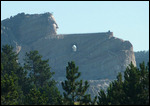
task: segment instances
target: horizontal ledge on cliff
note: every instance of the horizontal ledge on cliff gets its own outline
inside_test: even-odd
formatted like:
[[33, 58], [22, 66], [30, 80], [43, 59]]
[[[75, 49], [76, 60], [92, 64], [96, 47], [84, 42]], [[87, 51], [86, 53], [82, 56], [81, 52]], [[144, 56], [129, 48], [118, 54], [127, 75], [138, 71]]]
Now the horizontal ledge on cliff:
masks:
[[56, 34], [60, 36], [61, 35], [65, 35], [63, 36], [70, 35], [112, 35], [113, 37], [113, 32], [96, 32], [94, 33], [77, 33], [65, 34]]

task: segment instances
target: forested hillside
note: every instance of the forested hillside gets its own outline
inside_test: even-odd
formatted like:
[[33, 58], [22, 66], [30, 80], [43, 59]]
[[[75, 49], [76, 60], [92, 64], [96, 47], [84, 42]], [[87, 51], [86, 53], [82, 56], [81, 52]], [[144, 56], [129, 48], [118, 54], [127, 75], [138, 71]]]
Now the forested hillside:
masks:
[[143, 60], [146, 64], [149, 60], [149, 50], [147, 51], [142, 51], [134, 52], [135, 56], [136, 63], [137, 67], [139, 67], [139, 63], [143, 62]]

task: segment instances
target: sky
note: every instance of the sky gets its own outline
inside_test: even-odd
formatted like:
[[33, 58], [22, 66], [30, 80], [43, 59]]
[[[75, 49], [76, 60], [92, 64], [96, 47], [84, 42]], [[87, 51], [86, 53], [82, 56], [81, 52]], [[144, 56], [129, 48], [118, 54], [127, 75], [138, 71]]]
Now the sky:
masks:
[[53, 13], [53, 17], [54, 16], [59, 28], [57, 31], [58, 34], [64, 34], [85, 33], [89, 33], [106, 32], [109, 30], [113, 33], [115, 37], [120, 38], [124, 40], [130, 41], [133, 46], [133, 51], [138, 51], [149, 50], [149, 1], [1, 1], [1, 21], [7, 18], [10, 18], [10, 16], [14, 16], [18, 14], [19, 13], [23, 12], [26, 14], [39, 14], [47, 12]]

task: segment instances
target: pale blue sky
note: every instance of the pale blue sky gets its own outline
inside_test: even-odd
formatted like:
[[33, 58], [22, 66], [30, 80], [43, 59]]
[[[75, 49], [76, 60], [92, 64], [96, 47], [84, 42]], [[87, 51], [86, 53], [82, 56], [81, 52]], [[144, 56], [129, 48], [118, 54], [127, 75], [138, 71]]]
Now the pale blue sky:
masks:
[[52, 12], [59, 27], [58, 32], [58, 34], [63, 34], [82, 33], [105, 32], [109, 30], [113, 32], [115, 37], [116, 37], [120, 38], [124, 40], [128, 40], [132, 43], [134, 51], [149, 50], [149, 1], [1, 1], [1, 20], [8, 18], [22, 12], [24, 12], [27, 14], [33, 14], [38, 13], [38, 14], [46, 12]]

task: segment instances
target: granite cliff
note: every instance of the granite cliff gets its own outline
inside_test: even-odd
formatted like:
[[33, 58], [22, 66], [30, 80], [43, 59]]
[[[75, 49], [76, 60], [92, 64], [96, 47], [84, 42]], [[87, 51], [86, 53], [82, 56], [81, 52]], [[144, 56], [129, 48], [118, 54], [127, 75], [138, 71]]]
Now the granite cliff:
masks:
[[132, 45], [129, 41], [125, 41], [119, 38], [114, 37], [113, 32], [108, 31], [108, 32], [95, 33], [73, 34], [57, 34], [57, 30], [58, 26], [52, 14], [51, 13], [37, 14], [31, 14], [33, 15], [21, 13], [17, 15], [4, 20], [1, 23], [1, 46], [5, 44], [10, 44], [14, 46], [17, 53], [19, 53], [19, 60], [22, 64], [25, 53], [31, 50], [38, 50], [43, 57], [43, 59], [50, 59], [49, 63], [51, 68], [51, 70], [55, 72], [54, 78], [59, 81], [61, 81], [65, 79], [66, 70], [67, 62], [71, 61], [75, 61], [76, 65], [79, 66], [79, 70], [81, 73], [81, 78], [85, 80], [102, 80], [106, 79], [111, 80], [115, 79], [118, 72], [122, 72], [123, 73], [125, 69], [131, 61], [136, 65], [136, 63]]

